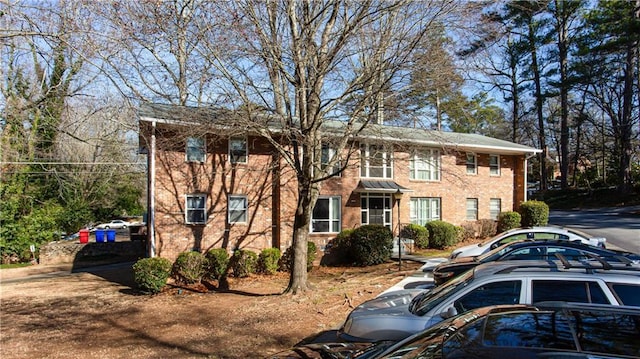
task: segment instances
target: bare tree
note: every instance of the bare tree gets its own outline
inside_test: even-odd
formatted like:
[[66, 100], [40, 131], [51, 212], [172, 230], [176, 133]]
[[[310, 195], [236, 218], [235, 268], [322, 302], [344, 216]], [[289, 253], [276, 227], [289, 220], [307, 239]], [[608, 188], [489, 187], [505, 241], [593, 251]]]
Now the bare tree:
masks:
[[[242, 109], [241, 125], [258, 133], [270, 141], [283, 161], [294, 171], [297, 182], [297, 201], [293, 229], [294, 260], [292, 273], [286, 292], [297, 293], [308, 289], [306, 264], [308, 235], [311, 215], [323, 181], [332, 175], [331, 171], [337, 163], [345, 165], [349, 161], [334, 155], [326, 167], [321, 166], [322, 144], [330, 140], [335, 153], [353, 153], [353, 139], [371, 123], [381, 92], [408, 85], [408, 75], [403, 69], [428, 30], [455, 10], [456, 3], [447, 1], [412, 2], [404, 1], [316, 1], [310, 2], [288, 1], [240, 1], [219, 4], [218, 15], [225, 14], [226, 31], [234, 48], [220, 48], [214, 44], [202, 49], [221, 75], [225, 95], [236, 108]], [[327, 132], [326, 122], [331, 119], [341, 120], [341, 127]]]

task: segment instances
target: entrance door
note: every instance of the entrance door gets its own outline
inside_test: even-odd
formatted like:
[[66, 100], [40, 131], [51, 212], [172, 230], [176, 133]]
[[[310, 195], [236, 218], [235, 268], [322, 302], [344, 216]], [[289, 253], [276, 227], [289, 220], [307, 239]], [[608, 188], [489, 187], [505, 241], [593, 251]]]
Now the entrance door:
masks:
[[362, 225], [371, 224], [379, 224], [391, 229], [392, 217], [392, 201], [391, 194], [369, 193], [361, 193], [361, 221]]

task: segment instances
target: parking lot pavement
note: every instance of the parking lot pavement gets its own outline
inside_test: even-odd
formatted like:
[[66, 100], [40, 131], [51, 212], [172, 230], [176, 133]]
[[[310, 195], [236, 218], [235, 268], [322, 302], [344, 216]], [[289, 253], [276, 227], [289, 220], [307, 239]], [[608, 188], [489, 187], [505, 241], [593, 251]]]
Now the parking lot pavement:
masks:
[[421, 289], [431, 289], [434, 285], [434, 281], [431, 273], [434, 267], [443, 262], [449, 261], [447, 258], [420, 258], [414, 257], [409, 260], [417, 260], [425, 263], [413, 274], [405, 278], [393, 286], [382, 292], [378, 296], [399, 290], [420, 288]]

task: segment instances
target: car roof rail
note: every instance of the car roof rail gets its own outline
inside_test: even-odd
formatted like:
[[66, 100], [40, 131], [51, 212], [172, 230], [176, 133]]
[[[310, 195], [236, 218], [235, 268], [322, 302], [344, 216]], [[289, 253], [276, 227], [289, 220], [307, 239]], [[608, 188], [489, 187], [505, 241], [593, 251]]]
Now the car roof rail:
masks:
[[595, 255], [588, 256], [598, 263], [585, 262], [583, 261], [569, 261], [566, 257], [559, 253], [555, 253], [556, 261], [551, 259], [544, 261], [524, 261], [520, 260], [514, 261], [503, 261], [504, 267], [499, 268], [493, 273], [495, 274], [510, 273], [518, 269], [539, 268], [547, 268], [559, 270], [566, 269], [583, 269], [588, 273], [593, 273], [597, 270], [611, 270], [634, 271], [640, 271], [640, 266], [634, 266], [624, 263], [617, 264], [606, 261], [606, 259]]

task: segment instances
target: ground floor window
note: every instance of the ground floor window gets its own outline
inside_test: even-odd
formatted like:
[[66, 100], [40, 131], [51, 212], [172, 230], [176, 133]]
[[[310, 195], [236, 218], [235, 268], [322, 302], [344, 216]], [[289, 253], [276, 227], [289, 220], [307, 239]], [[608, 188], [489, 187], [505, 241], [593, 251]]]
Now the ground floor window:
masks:
[[228, 197], [228, 219], [229, 223], [247, 223], [247, 214], [248, 210], [247, 201], [247, 197], [242, 195], [232, 195]]
[[392, 217], [392, 199], [391, 194], [381, 193], [361, 193], [361, 225], [374, 224], [379, 224], [391, 229]]
[[469, 220], [477, 220], [478, 218], [478, 199], [476, 198], [467, 198], [466, 201], [466, 219]]
[[501, 212], [501, 199], [499, 198], [491, 198], [490, 201], [490, 219], [497, 220], [499, 215]]
[[185, 223], [190, 224], [204, 224], [206, 221], [206, 194], [190, 194], [186, 195], [185, 216]]
[[341, 198], [338, 196], [334, 197], [320, 197], [317, 201], [312, 213], [311, 228], [311, 233], [336, 233], [340, 232], [341, 226]]
[[432, 197], [415, 197], [410, 199], [410, 219], [411, 223], [416, 224], [423, 225], [430, 221], [437, 220], [441, 219], [440, 198]]

